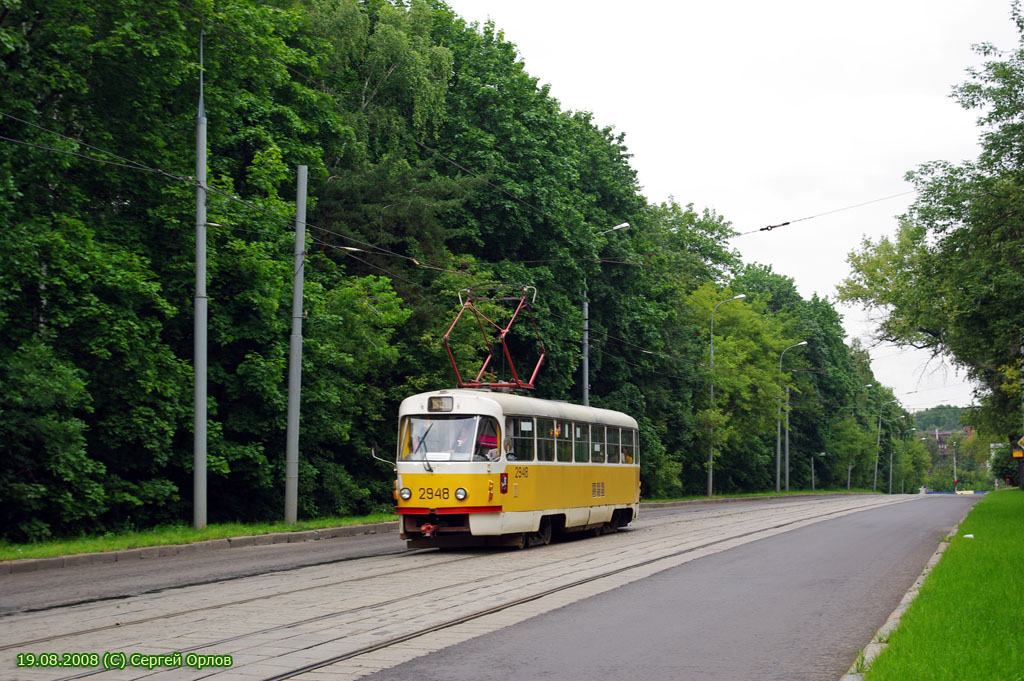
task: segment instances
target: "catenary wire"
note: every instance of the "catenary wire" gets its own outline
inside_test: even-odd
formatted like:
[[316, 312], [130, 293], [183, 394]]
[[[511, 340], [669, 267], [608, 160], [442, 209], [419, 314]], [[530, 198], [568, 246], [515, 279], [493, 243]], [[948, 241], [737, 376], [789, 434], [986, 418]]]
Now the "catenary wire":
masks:
[[769, 232], [775, 229], [796, 223], [813, 219], [853, 209], [907, 195], [916, 193], [916, 190], [912, 190], [903, 192], [844, 207], [831, 210], [797, 219], [792, 220], [777, 224], [771, 225], [741, 233], [735, 234], [734, 237], [744, 236], [758, 232]]

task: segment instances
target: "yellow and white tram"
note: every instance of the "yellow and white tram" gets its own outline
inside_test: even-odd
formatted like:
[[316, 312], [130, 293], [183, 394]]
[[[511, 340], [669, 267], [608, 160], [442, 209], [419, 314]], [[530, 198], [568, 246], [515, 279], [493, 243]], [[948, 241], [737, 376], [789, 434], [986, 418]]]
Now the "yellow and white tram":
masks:
[[548, 542], [553, 534], [585, 530], [613, 530], [628, 524], [638, 515], [640, 491], [637, 421], [620, 412], [485, 390], [453, 389], [420, 394], [405, 399], [400, 406], [395, 499], [403, 537], [411, 548], [487, 545], [524, 546]]

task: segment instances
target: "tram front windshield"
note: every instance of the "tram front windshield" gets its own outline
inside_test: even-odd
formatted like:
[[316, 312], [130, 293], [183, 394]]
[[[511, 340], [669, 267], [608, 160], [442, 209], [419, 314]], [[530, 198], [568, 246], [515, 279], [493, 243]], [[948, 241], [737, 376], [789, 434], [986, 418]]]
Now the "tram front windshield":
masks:
[[495, 419], [476, 415], [418, 415], [403, 417], [400, 433], [400, 460], [452, 461], [493, 460], [497, 458], [497, 436]]

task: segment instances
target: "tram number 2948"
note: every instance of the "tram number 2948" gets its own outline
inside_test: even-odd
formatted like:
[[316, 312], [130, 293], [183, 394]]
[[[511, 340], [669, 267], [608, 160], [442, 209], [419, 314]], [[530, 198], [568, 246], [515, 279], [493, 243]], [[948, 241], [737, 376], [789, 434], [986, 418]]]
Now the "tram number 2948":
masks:
[[419, 493], [418, 498], [424, 500], [445, 499], [445, 500], [450, 498], [450, 490], [447, 488], [419, 488]]

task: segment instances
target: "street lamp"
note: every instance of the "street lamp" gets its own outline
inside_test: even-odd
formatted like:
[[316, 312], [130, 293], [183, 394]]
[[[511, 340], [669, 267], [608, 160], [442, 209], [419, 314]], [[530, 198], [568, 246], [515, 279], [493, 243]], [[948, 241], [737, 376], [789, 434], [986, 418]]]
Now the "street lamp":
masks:
[[[810, 458], [811, 470], [812, 493], [815, 490], [815, 481], [814, 460], [815, 454], [812, 454]], [[826, 455], [825, 451], [816, 455], [824, 458]]]
[[956, 448], [957, 444], [955, 440], [952, 444], [953, 468], [953, 472], [954, 492], [958, 491], [957, 490], [957, 486], [958, 480], [956, 464]]
[[[893, 451], [892, 448], [890, 452], [889, 473], [889, 494], [892, 495], [893, 475]], [[901, 494], [904, 494], [903, 487], [903, 482], [901, 482]], [[911, 427], [910, 430], [916, 432], [916, 427]]]
[[878, 465], [880, 453], [881, 418], [883, 407], [887, 404], [889, 404], [897, 401], [895, 400], [889, 400], [885, 402], [880, 402], [876, 441], [876, 457], [874, 470], [873, 491], [877, 491], [877, 479]]
[[[856, 466], [855, 462], [848, 465], [847, 486], [847, 491], [851, 490], [851, 481], [852, 469]], [[862, 390], [866, 390], [874, 387], [874, 384], [866, 384], [861, 387]]]
[[[582, 362], [583, 402], [583, 406], [589, 406], [589, 313], [587, 281], [585, 276], [583, 282], [584, 291], [582, 307], [583, 319], [582, 350], [583, 357]], [[615, 231], [629, 228], [630, 224], [626, 221], [611, 228], [602, 231], [597, 234], [601, 235]]]
[[[782, 415], [781, 394], [778, 400], [777, 436], [776, 459], [776, 493], [780, 493], [781, 469], [781, 439]], [[786, 424], [787, 430], [786, 451], [787, 483], [786, 487], [788, 492], [788, 428], [789, 388], [787, 385], [787, 394], [786, 403], [787, 415]], [[786, 348], [780, 353], [779, 372], [782, 373], [782, 365], [784, 356], [787, 351], [793, 348], [807, 345], [808, 341], [802, 341]]]
[[719, 306], [727, 302], [744, 299], [746, 294], [739, 294], [729, 299], [721, 301], [712, 308], [711, 319], [710, 356], [709, 366], [710, 370], [710, 430], [709, 455], [707, 481], [707, 495], [710, 499], [712, 495], [713, 475], [713, 458], [714, 444], [713, 440], [714, 428], [714, 315]]

